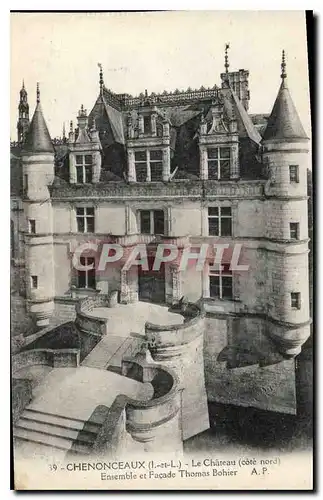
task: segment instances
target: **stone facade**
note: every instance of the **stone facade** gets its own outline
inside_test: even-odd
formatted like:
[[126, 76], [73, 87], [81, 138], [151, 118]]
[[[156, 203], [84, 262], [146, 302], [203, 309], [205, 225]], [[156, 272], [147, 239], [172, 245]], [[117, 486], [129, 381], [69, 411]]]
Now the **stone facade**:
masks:
[[[55, 152], [46, 135], [41, 148], [33, 135], [42, 134], [43, 126], [39, 128], [39, 102], [25, 142], [20, 152], [22, 175], [21, 193], [12, 197], [12, 241], [15, 256], [13, 262], [23, 264], [25, 270], [21, 286], [26, 296], [28, 309], [40, 326], [48, 324], [54, 311], [54, 302], [79, 294], [119, 292], [121, 303], [135, 302], [143, 298], [174, 304], [183, 296], [204, 306], [209, 319], [204, 347], [207, 363], [217, 362], [222, 350], [214, 347], [219, 331], [227, 332], [220, 342], [221, 347], [234, 347], [226, 361], [232, 367], [239, 366], [238, 350], [253, 351], [248, 364], [270, 363], [270, 356], [292, 357], [299, 353], [310, 332], [308, 277], [307, 171], [308, 165], [308, 141], [288, 91], [284, 68], [281, 87], [271, 115], [261, 135], [248, 114], [249, 99], [248, 70], [221, 74], [221, 88], [147, 95], [136, 97], [114, 94], [106, 89], [100, 75], [100, 93], [90, 115], [82, 107], [78, 117], [78, 127], [75, 131], [72, 124], [68, 140], [57, 146]], [[178, 247], [180, 256], [189, 247], [195, 250], [203, 244], [241, 245], [243, 261], [249, 265], [248, 271], [230, 274], [227, 293], [221, 279], [212, 277], [208, 263], [198, 272], [190, 265], [182, 271], [179, 258], [164, 265], [162, 276], [142, 275], [137, 265], [127, 271], [123, 269], [126, 257], [137, 244], [149, 245], [153, 254], [158, 243], [170, 243]], [[124, 251], [123, 260], [107, 267], [104, 272], [80, 275], [73, 266], [72, 257], [77, 247], [88, 242], [99, 245], [103, 242], [121, 245]], [[96, 262], [97, 254], [86, 254]]]

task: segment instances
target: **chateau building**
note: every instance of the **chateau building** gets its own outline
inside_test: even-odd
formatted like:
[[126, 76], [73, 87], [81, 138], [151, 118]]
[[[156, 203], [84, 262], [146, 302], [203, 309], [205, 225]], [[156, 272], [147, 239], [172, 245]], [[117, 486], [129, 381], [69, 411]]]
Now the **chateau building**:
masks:
[[[179, 90], [157, 94], [145, 92], [136, 97], [126, 94], [116, 94], [105, 86], [101, 67], [98, 96], [90, 113], [81, 105], [75, 126], [71, 120], [68, 137], [52, 141], [47, 128], [41, 105], [40, 91], [37, 86], [37, 105], [30, 123], [26, 88], [20, 90], [18, 141], [11, 146], [12, 190], [12, 263], [20, 271], [18, 287], [25, 296], [28, 312], [41, 327], [59, 317], [61, 304], [70, 303], [85, 295], [106, 294], [116, 290], [122, 304], [144, 301], [155, 303], [176, 304], [183, 296], [202, 305], [206, 313], [205, 352], [206, 365], [211, 364], [226, 346], [235, 346], [226, 359], [230, 366], [238, 366], [242, 351], [258, 356], [257, 363], [264, 361], [269, 351], [288, 358], [297, 355], [310, 333], [308, 258], [307, 180], [309, 142], [289, 92], [284, 52], [281, 67], [281, 82], [271, 115], [249, 115], [249, 71], [230, 71], [226, 52], [225, 70], [220, 76], [220, 84], [210, 88]], [[194, 251], [197, 257], [202, 244], [224, 243], [230, 248], [223, 255], [223, 267], [216, 270], [209, 258], [201, 271], [193, 265], [181, 269], [180, 258], [166, 263], [156, 272], [151, 268], [157, 243], [175, 245], [181, 252]], [[126, 256], [138, 244], [147, 244], [149, 270], [136, 266], [124, 270], [125, 258], [106, 266], [104, 273], [97, 270], [98, 252], [84, 253], [80, 260], [86, 270], [77, 270], [73, 264], [73, 254], [80, 245], [90, 242], [99, 246], [105, 243], [122, 245]], [[231, 270], [230, 261], [234, 247], [240, 248], [241, 262], [248, 264], [248, 271]]]

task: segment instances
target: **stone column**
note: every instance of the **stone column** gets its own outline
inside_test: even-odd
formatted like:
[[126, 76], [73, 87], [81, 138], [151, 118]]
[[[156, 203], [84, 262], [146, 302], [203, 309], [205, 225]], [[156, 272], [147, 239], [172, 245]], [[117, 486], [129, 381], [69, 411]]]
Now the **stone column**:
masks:
[[136, 182], [135, 160], [134, 156], [134, 152], [132, 149], [128, 149], [127, 153], [128, 157], [128, 181], [131, 182]]
[[169, 123], [168, 121], [164, 121], [163, 124], [163, 137], [169, 137], [170, 133], [170, 128]]
[[170, 268], [172, 280], [173, 298], [173, 303], [177, 302], [181, 299], [182, 295], [181, 284], [181, 273], [177, 267], [172, 267]]
[[131, 209], [129, 205], [126, 205], [125, 208], [125, 230], [126, 234], [131, 234], [131, 222], [130, 213]]
[[138, 127], [139, 137], [143, 137], [144, 133], [144, 119], [142, 115], [139, 115], [138, 118]]
[[163, 149], [162, 151], [162, 155], [163, 161], [162, 159], [163, 165], [163, 170], [162, 175], [163, 181], [167, 182], [169, 180], [170, 174], [170, 150], [168, 146], [167, 148]]
[[138, 277], [137, 270], [131, 268], [128, 270], [121, 270], [120, 283], [121, 285], [120, 302], [124, 304], [132, 303], [138, 301]]
[[230, 173], [230, 178], [233, 179], [237, 179], [240, 177], [239, 160], [239, 152], [238, 143], [234, 143], [232, 147], [231, 148], [231, 154]]
[[168, 206], [166, 210], [166, 234], [167, 236], [171, 236], [172, 234], [172, 207]]
[[95, 183], [99, 182], [100, 181], [101, 167], [101, 163], [102, 161], [100, 151], [97, 151], [92, 154], [92, 182]]
[[75, 155], [74, 154], [70, 153], [69, 158], [69, 177], [70, 183], [76, 183], [77, 178], [76, 177], [75, 157]]
[[152, 136], [155, 137], [156, 137], [157, 133], [156, 122], [156, 115], [154, 112], [151, 116], [151, 126]]
[[146, 172], [146, 181], [149, 182], [151, 181], [151, 177], [150, 162], [150, 152], [151, 151], [147, 150], [147, 155]]
[[123, 270], [121, 270], [120, 283], [121, 290], [120, 293], [120, 303], [122, 304], [126, 304], [130, 301], [128, 299], [129, 293], [127, 279], [127, 271]]
[[203, 180], [207, 180], [208, 178], [208, 169], [207, 154], [207, 150], [206, 146], [201, 146], [200, 144], [200, 178]]
[[205, 264], [202, 273], [202, 294], [203, 298], [208, 298], [210, 297], [209, 282], [209, 268], [208, 264]]

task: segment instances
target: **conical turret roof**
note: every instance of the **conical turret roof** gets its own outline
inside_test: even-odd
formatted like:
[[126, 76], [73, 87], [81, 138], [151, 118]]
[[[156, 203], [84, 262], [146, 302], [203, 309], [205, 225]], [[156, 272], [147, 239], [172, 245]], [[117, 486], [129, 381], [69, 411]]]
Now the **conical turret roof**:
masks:
[[34, 114], [27, 133], [23, 149], [24, 152], [33, 153], [54, 153], [54, 149], [47, 126], [43, 115], [39, 97], [39, 89], [37, 86], [37, 103]]
[[292, 99], [288, 88], [287, 81], [285, 58], [285, 55], [283, 51], [282, 72], [281, 76], [282, 82], [265, 130], [263, 136], [263, 141], [276, 140], [303, 139], [308, 139], [301, 122], [295, 106]]

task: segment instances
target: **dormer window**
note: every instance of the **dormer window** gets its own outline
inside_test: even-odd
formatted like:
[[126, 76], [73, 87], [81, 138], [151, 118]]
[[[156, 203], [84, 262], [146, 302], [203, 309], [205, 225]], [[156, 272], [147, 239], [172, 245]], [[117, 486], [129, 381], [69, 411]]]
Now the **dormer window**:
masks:
[[207, 149], [208, 174], [208, 178], [218, 180], [226, 179], [230, 179], [230, 147], [213, 147]]
[[77, 153], [76, 158], [76, 182], [81, 184], [88, 183], [92, 183], [92, 155], [78, 155]]

